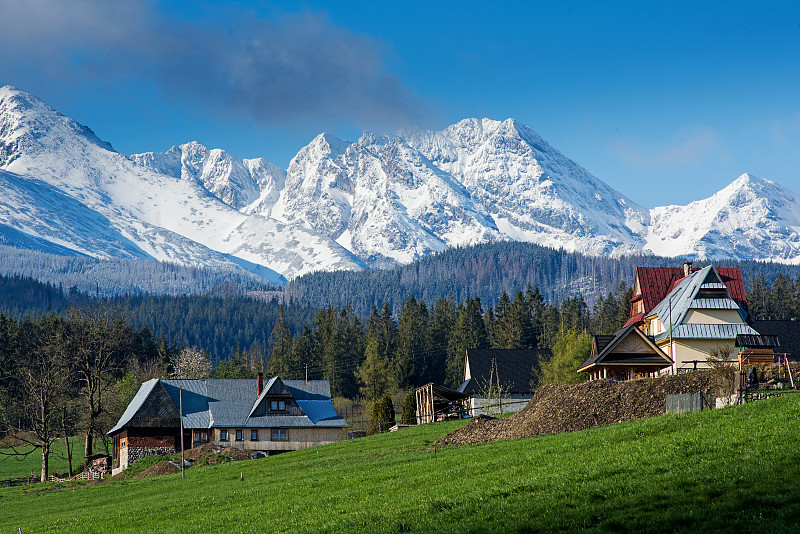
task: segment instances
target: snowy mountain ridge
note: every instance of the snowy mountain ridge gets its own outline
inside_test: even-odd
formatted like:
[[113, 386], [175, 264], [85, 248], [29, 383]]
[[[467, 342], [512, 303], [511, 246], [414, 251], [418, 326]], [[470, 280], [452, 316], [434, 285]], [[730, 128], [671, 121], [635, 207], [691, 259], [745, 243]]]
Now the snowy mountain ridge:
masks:
[[343, 141], [328, 133], [320, 134], [296, 154], [286, 171], [263, 159], [241, 159], [193, 141], [163, 152], [122, 156], [87, 128], [57, 112], [35, 97], [6, 85], [0, 89], [0, 242], [39, 249], [45, 244], [91, 257], [153, 258], [188, 265], [236, 264], [276, 282], [317, 270], [352, 269], [405, 263], [451, 247], [515, 239], [590, 254], [617, 255], [642, 252], [658, 255], [771, 260], [800, 264], [800, 196], [773, 182], [744, 174], [713, 197], [684, 205], [644, 209], [566, 157], [529, 128], [514, 120], [466, 119], [441, 131], [405, 131], [389, 137], [365, 132], [357, 142]]

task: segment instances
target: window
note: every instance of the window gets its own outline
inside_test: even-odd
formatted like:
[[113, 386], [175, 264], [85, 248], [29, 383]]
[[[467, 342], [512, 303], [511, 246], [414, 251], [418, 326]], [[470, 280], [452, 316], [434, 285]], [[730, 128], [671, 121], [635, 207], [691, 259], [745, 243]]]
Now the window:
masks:
[[236, 441], [242, 441], [243, 439], [242, 435], [242, 431], [241, 429], [237, 429], [235, 432], [235, 437]]
[[285, 401], [283, 400], [273, 400], [271, 401], [270, 402], [270, 407], [271, 411], [285, 411]]
[[258, 432], [256, 429], [252, 429], [251, 432], [251, 438], [250, 436], [251, 441], [258, 441]]
[[227, 430], [223, 429], [221, 430], [220, 431], [220, 441], [227, 441], [228, 439], [228, 435]]
[[272, 429], [272, 441], [288, 441], [288, 434], [286, 429]]

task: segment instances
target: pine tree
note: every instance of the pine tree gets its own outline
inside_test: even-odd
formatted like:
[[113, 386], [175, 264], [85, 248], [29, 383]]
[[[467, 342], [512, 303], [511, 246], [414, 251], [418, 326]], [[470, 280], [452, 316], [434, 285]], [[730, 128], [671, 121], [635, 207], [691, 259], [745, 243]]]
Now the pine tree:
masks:
[[437, 384], [443, 384], [446, 378], [448, 347], [448, 340], [456, 318], [456, 307], [452, 295], [445, 298], [440, 298], [433, 307], [431, 311], [429, 342], [430, 365], [428, 367], [428, 380]]
[[266, 370], [268, 376], [278, 376], [285, 379], [295, 375], [298, 371], [298, 362], [293, 361], [291, 349], [292, 345], [292, 339], [291, 332], [285, 320], [284, 309], [283, 305], [281, 305], [278, 313], [278, 317], [270, 337], [270, 344], [272, 348]]
[[427, 307], [424, 302], [416, 300], [413, 295], [404, 302], [398, 322], [397, 347], [394, 360], [395, 384], [396, 388], [403, 389], [416, 386], [421, 378], [426, 377], [427, 367], [429, 363], [428, 316]]
[[466, 349], [471, 348], [488, 348], [488, 337], [484, 326], [483, 311], [480, 299], [467, 297], [463, 305], [458, 305], [455, 323], [451, 331], [448, 344], [447, 371], [445, 385], [452, 388], [456, 388], [462, 383], [464, 375], [464, 365]]
[[379, 398], [387, 389], [391, 378], [390, 374], [388, 361], [380, 354], [379, 343], [376, 338], [368, 339], [365, 354], [365, 361], [356, 369], [356, 375], [361, 385], [361, 394], [370, 401]]

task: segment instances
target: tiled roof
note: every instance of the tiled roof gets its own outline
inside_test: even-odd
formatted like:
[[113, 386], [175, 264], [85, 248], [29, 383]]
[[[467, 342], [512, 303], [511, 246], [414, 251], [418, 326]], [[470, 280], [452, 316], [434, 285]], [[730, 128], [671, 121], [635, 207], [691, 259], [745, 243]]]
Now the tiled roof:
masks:
[[472, 381], [469, 387], [470, 391], [461, 391], [465, 393], [475, 393], [488, 386], [492, 365], [492, 359], [496, 360], [501, 387], [510, 394], [519, 393], [527, 393], [531, 391], [530, 384], [533, 378], [533, 368], [538, 362], [541, 357], [549, 357], [551, 353], [549, 349], [481, 349], [471, 348], [466, 351]]
[[623, 326], [625, 327], [636, 324], [643, 320], [645, 315], [644, 313], [639, 313], [629, 318]]

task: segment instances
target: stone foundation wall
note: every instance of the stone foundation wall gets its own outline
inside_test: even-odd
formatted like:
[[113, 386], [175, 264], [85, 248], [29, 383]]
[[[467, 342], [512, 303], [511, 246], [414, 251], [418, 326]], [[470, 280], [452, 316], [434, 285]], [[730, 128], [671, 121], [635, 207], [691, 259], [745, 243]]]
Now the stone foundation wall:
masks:
[[174, 445], [175, 441], [175, 436], [128, 436], [121, 439], [120, 448], [120, 468], [124, 469], [134, 462], [147, 456], [175, 454], [177, 452]]
[[138, 460], [148, 456], [159, 455], [166, 455], [175, 454], [175, 448], [171, 446], [167, 447], [130, 447], [128, 450], [128, 465]]

